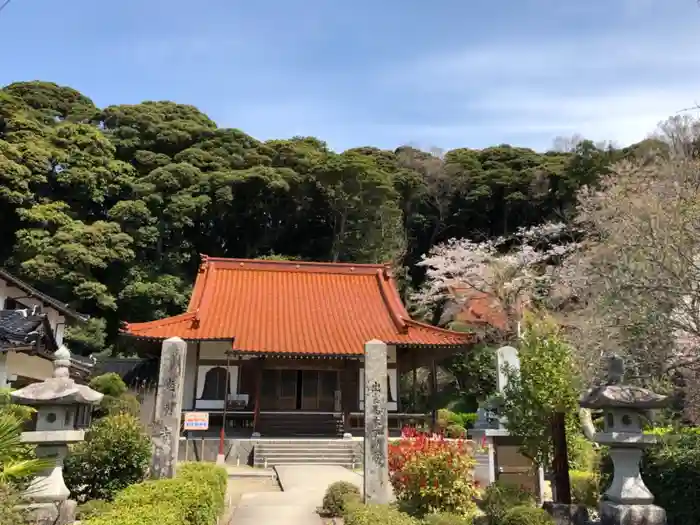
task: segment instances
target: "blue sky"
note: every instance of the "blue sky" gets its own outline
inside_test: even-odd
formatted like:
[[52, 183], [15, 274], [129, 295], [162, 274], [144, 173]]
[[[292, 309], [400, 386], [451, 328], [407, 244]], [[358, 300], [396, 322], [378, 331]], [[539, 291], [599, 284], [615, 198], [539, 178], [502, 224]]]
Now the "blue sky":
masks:
[[236, 127], [260, 139], [316, 135], [337, 150], [364, 145], [392, 148], [402, 144], [449, 149], [511, 143], [545, 150], [556, 136], [584, 135], [595, 140], [613, 140], [622, 145], [644, 138], [660, 120], [700, 101], [700, 9], [695, 0], [350, 0], [117, 0], [110, 2], [79, 0], [13, 0], [0, 15], [5, 52], [0, 55], [0, 85], [19, 80], [44, 79], [71, 86], [91, 97], [98, 106], [164, 99], [197, 105], [221, 126]]

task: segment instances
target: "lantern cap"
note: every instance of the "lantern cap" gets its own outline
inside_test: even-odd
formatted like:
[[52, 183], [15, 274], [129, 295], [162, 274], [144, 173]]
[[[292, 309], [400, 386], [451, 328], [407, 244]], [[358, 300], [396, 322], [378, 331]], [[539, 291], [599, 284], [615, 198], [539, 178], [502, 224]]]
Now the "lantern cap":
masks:
[[34, 383], [11, 393], [11, 398], [13, 402], [24, 405], [35, 406], [63, 404], [83, 404], [94, 405], [101, 402], [104, 395], [88, 386], [78, 384], [69, 376], [70, 352], [66, 346], [62, 346], [54, 353], [54, 372], [52, 377], [38, 383]]

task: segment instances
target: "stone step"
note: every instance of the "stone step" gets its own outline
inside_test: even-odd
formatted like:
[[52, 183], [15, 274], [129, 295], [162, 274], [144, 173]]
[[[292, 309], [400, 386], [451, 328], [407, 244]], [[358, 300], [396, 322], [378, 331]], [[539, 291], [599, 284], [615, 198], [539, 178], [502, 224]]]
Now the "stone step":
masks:
[[345, 442], [341, 441], [335, 442], [316, 442], [318, 443], [304, 441], [292, 442], [271, 441], [269, 442], [257, 442], [255, 446], [262, 449], [273, 448], [286, 448], [293, 449], [298, 448], [321, 449], [355, 449], [356, 445], [351, 442]]
[[258, 455], [266, 457], [292, 457], [301, 455], [310, 456], [334, 458], [354, 457], [357, 455], [352, 451], [320, 451], [305, 449], [298, 450], [265, 451], [258, 451]]
[[301, 456], [296, 458], [272, 459], [256, 458], [254, 465], [257, 467], [266, 466], [289, 465], [310, 464], [317, 465], [333, 465], [342, 466], [348, 468], [358, 467], [362, 464], [348, 460], [338, 461], [325, 460], [321, 458], [310, 456]]

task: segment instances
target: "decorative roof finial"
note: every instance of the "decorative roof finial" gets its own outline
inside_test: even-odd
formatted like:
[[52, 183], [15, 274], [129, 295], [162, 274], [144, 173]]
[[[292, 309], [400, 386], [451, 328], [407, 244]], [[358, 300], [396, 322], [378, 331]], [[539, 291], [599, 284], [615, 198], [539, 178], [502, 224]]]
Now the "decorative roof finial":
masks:
[[610, 356], [608, 364], [608, 372], [607, 385], [616, 385], [621, 383], [624, 377], [625, 373], [625, 367], [623, 359], [617, 354], [614, 354]]

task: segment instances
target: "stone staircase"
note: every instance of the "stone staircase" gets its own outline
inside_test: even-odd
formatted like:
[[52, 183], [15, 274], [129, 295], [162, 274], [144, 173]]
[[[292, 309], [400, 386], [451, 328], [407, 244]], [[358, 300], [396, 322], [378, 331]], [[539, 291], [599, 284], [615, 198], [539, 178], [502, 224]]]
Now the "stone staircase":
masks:
[[255, 444], [253, 454], [254, 467], [272, 467], [278, 465], [312, 464], [319, 465], [335, 465], [351, 468], [362, 467], [362, 453], [361, 442], [339, 439], [262, 439]]

